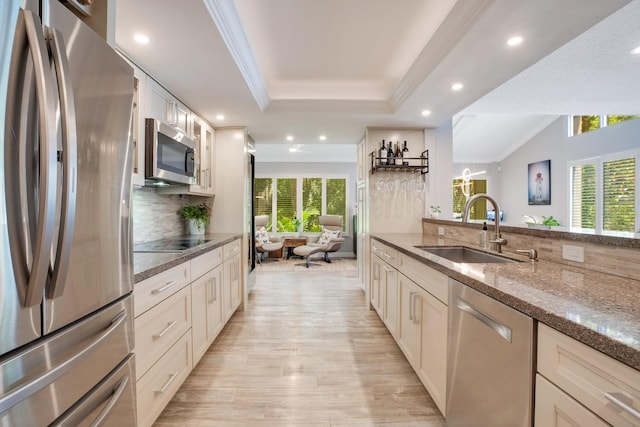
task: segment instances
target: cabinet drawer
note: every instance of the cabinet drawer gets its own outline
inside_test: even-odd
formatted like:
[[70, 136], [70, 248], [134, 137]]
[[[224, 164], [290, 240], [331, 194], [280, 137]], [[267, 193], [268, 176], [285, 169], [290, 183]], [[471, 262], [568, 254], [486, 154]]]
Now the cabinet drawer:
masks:
[[[539, 324], [538, 333], [538, 371], [552, 382], [610, 424], [617, 426], [640, 426], [640, 417], [636, 417], [640, 411], [640, 372], [611, 358], [543, 324]], [[624, 410], [623, 405], [628, 405], [630, 409]], [[636, 415], [631, 414], [635, 411]]]
[[404, 254], [400, 253], [398, 256], [398, 267], [399, 271], [408, 277], [425, 290], [437, 298], [448, 306], [448, 278], [447, 276]]
[[223, 255], [224, 261], [228, 259], [232, 256], [240, 253], [241, 247], [241, 241], [242, 240], [238, 239], [234, 241], [229, 243], [228, 243], [223, 246]]
[[214, 249], [191, 260], [191, 280], [194, 281], [209, 271], [213, 269], [222, 263], [223, 258], [222, 254], [223, 248], [219, 247]]
[[398, 251], [383, 243], [377, 240], [373, 239], [371, 242], [371, 249], [372, 253], [378, 256], [383, 260], [396, 269], [398, 266]]
[[190, 333], [185, 333], [155, 365], [137, 383], [137, 405], [138, 425], [142, 427], [151, 426], [192, 370], [191, 359], [191, 342]]
[[137, 317], [160, 302], [178, 291], [190, 283], [190, 263], [186, 262], [156, 275], [134, 285], [134, 316]]
[[191, 325], [190, 287], [186, 287], [136, 319], [135, 320], [136, 377], [139, 378], [146, 373], [157, 360], [175, 343], [178, 338], [188, 331]]
[[598, 417], [554, 385], [538, 374], [536, 378], [535, 413], [535, 427], [587, 426], [592, 427], [607, 427], [608, 425]]

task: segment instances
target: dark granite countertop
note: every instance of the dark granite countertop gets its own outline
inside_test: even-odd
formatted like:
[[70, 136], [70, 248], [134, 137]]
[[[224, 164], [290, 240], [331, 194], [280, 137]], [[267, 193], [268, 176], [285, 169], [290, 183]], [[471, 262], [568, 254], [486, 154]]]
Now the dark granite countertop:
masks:
[[242, 234], [232, 233], [211, 233], [204, 236], [209, 241], [192, 249], [180, 252], [172, 253], [160, 253], [134, 252], [133, 256], [134, 264], [134, 284], [162, 272], [214, 249], [242, 237]]
[[504, 264], [474, 264], [456, 263], [413, 247], [417, 245], [427, 246], [458, 245], [460, 242], [417, 234], [398, 234], [387, 233], [371, 235], [376, 239], [473, 288], [555, 329], [640, 371], [640, 281], [620, 277], [547, 261], [529, 262], [525, 256], [521, 258], [508, 257], [522, 261]]

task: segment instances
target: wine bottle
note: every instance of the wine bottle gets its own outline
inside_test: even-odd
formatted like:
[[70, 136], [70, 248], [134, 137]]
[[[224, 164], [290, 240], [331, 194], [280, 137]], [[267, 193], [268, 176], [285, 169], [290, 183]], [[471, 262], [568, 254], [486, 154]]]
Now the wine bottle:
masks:
[[392, 147], [392, 143], [393, 142], [389, 141], [387, 153], [387, 165], [393, 165], [395, 164], [393, 148]]
[[400, 145], [399, 140], [396, 144], [395, 153], [395, 165], [401, 166], [403, 163], [402, 156], [402, 152], [400, 148]]
[[382, 165], [386, 165], [387, 163], [387, 152], [385, 144], [385, 140], [383, 138], [382, 143], [382, 145], [379, 151], [379, 164]]
[[409, 164], [409, 159], [408, 159], [410, 156], [409, 150], [407, 146], [407, 142], [405, 139], [404, 144], [402, 151], [402, 156], [403, 158], [402, 163], [404, 166], [408, 166]]

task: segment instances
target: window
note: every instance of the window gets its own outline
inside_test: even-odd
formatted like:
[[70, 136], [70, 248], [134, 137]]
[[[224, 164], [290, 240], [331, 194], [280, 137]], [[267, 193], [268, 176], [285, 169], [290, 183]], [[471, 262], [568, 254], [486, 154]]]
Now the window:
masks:
[[297, 180], [294, 178], [280, 178], [276, 180], [277, 184], [276, 211], [276, 231], [279, 232], [296, 231], [294, 224], [294, 220], [297, 216]]
[[572, 231], [591, 232], [612, 235], [633, 237], [638, 228], [638, 218], [637, 181], [639, 152], [627, 152], [601, 158], [597, 158], [570, 164], [570, 219]]
[[[255, 178], [255, 216], [264, 215], [269, 215], [271, 218], [273, 203], [273, 182], [272, 178]], [[272, 225], [270, 221], [267, 225], [267, 231], [272, 231]]]
[[[302, 226], [300, 231], [309, 233], [320, 232], [322, 228], [317, 217], [324, 214], [331, 215], [339, 215], [343, 217], [343, 231], [347, 232], [347, 178], [291, 177], [262, 177], [255, 179], [256, 195], [256, 215], [270, 215], [272, 219], [275, 218], [275, 232], [295, 232], [294, 219], [300, 219]], [[273, 189], [274, 185], [276, 190], [274, 195]]]
[[571, 129], [570, 130], [570, 136], [572, 136], [588, 132], [636, 118], [639, 117], [636, 115], [588, 115], [584, 116], [570, 116]]

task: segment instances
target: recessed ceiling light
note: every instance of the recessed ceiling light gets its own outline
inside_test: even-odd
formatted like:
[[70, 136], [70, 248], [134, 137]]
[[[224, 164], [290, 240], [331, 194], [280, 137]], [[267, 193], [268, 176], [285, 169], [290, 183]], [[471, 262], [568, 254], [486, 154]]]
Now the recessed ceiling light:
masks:
[[422, 116], [427, 116], [431, 115], [431, 111], [429, 110], [423, 110], [421, 113]]
[[640, 46], [639, 46], [635, 48], [630, 52], [633, 54], [640, 54]]
[[320, 135], [319, 138], [319, 140], [324, 141], [327, 139], [325, 135]]
[[510, 46], [516, 46], [522, 43], [523, 42], [523, 38], [520, 36], [516, 36], [509, 38], [507, 41], [507, 45]]
[[289, 141], [293, 141], [294, 137], [293, 139], [293, 136], [289, 135], [287, 137], [286, 135], [286, 140]]
[[137, 43], [142, 44], [147, 44], [149, 43], [149, 39], [146, 35], [138, 33], [134, 35], [134, 39]]
[[464, 85], [461, 83], [454, 83], [451, 87], [452, 90], [455, 91], [459, 91], [463, 89]]
[[216, 120], [224, 120], [225, 118], [225, 116], [221, 114], [217, 114], [219, 115], [216, 115]]

